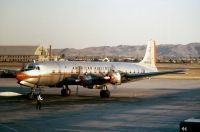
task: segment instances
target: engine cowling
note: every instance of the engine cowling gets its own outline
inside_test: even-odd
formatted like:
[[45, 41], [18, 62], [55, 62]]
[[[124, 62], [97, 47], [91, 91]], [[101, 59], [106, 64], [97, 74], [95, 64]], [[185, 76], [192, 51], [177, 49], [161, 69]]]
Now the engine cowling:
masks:
[[79, 76], [80, 82], [81, 84], [80, 85], [84, 86], [82, 87], [93, 88], [94, 84], [93, 83], [93, 79], [91, 75], [81, 75], [82, 76]]
[[121, 83], [121, 76], [119, 72], [111, 71], [113, 72], [108, 73], [108, 75], [110, 78], [110, 83], [116, 85], [120, 85]]

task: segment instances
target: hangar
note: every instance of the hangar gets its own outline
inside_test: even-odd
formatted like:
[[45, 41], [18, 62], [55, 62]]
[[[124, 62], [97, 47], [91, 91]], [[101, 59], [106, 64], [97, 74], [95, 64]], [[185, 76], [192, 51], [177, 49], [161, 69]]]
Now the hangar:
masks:
[[11, 46], [0, 46], [0, 62], [32, 62], [34, 60], [39, 61], [43, 61], [48, 59], [48, 50], [42, 46], [39, 45], [35, 46], [13, 46], [9, 45]]

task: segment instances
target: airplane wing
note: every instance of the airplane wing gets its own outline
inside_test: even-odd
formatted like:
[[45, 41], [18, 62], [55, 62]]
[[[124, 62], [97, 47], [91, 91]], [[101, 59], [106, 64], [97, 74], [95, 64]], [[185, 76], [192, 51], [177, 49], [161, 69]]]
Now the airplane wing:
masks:
[[167, 74], [180, 73], [184, 72], [186, 70], [181, 69], [177, 69], [175, 70], [169, 70], [163, 71], [153, 72], [147, 73], [133, 74], [127, 74], [129, 73], [124, 74], [124, 77], [127, 78], [134, 78], [132, 79], [136, 78], [135, 79], [146, 77], [149, 77], [154, 76]]
[[[107, 83], [108, 84], [112, 84], [116, 85], [121, 84], [121, 78], [120, 80], [118, 77], [123, 78], [125, 78], [125, 80], [122, 80], [122, 82], [125, 82], [146, 77], [149, 77], [159, 75], [167, 74], [180, 73], [185, 71], [183, 70], [178, 69], [178, 70], [163, 71], [155, 72], [146, 73], [134, 74], [125, 73], [119, 72], [115, 72], [111, 74], [107, 75], [102, 75], [88, 74], [79, 75], [72, 77], [68, 77], [62, 80], [62, 81], [57, 85], [61, 87], [62, 86], [65, 84], [72, 85], [80, 85], [84, 87], [91, 88], [93, 88], [94, 85], [102, 85]], [[121, 76], [118, 76], [119, 75]]]

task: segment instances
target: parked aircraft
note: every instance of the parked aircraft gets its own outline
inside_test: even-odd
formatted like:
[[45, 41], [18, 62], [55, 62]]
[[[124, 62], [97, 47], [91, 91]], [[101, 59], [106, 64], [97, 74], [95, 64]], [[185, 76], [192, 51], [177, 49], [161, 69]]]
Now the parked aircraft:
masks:
[[29, 95], [30, 98], [33, 98], [35, 89], [42, 86], [57, 87], [62, 87], [61, 94], [64, 96], [70, 96], [71, 91], [67, 85], [80, 85], [86, 88], [92, 89], [95, 88], [101, 89], [100, 94], [101, 97], [110, 97], [110, 92], [107, 86], [108, 84], [115, 85], [120, 85], [123, 83], [146, 77], [154, 76], [158, 75], [182, 72], [183, 70], [159, 71], [157, 70], [156, 63], [156, 49], [154, 40], [148, 41], [145, 55], [142, 61], [138, 63], [116, 62], [103, 62], [69, 61], [56, 61], [38, 62], [30, 63], [25, 66], [23, 71], [17, 73], [16, 78], [19, 84], [26, 86], [31, 87], [31, 92]]

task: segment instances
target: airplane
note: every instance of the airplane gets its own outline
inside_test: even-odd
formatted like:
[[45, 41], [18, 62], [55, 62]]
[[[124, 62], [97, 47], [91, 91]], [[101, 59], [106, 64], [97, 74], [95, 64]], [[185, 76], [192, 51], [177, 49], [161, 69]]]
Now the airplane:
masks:
[[6, 68], [0, 68], [0, 77], [8, 78], [12, 78], [16, 77], [16, 73], [20, 71], [20, 69], [16, 69]]
[[175, 73], [184, 72], [180, 69], [164, 71], [158, 71], [156, 65], [156, 44], [155, 40], [150, 40], [147, 45], [146, 52], [143, 60], [138, 63], [122, 62], [100, 62], [78, 61], [56, 61], [36, 62], [30, 63], [25, 66], [22, 71], [16, 74], [16, 79], [18, 80], [18, 84], [26, 86], [31, 88], [31, 92], [29, 94], [29, 98], [34, 98], [34, 92], [36, 88], [40, 88], [40, 92], [42, 86], [55, 87], [62, 87], [61, 91], [61, 95], [66, 96], [70, 96], [71, 91], [68, 85], [79, 85], [85, 88], [93, 89], [95, 88], [100, 89], [100, 97], [105, 98], [110, 98], [110, 92], [107, 85], [120, 85], [129, 81], [133, 81], [147, 77], [155, 76], [159, 75]]

